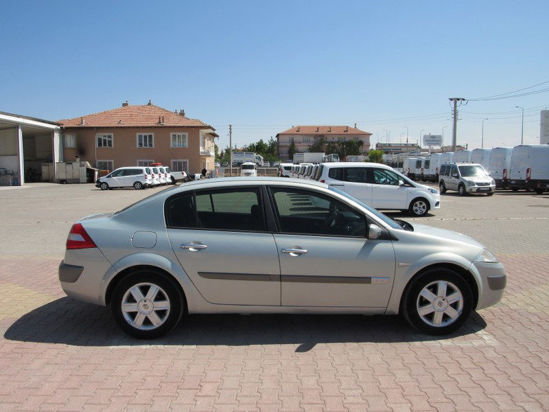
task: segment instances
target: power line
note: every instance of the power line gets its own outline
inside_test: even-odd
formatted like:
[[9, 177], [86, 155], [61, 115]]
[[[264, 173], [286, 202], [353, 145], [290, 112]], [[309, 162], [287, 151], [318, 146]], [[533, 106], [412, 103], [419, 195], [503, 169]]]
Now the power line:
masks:
[[468, 99], [470, 101], [475, 101], [486, 100], [495, 98], [507, 95], [516, 93], [536, 87], [540, 86], [541, 85], [549, 83], [549, 80], [540, 83], [534, 84], [534, 85], [523, 88], [508, 92], [498, 94], [490, 96], [480, 97]]

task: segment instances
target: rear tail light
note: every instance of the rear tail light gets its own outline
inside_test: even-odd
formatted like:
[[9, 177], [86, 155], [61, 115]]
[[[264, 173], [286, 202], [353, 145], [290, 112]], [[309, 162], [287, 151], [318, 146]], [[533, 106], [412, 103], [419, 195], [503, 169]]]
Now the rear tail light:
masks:
[[323, 179], [320, 180], [321, 183], [325, 183], [325, 180]]
[[526, 173], [526, 180], [530, 180], [531, 178], [531, 169], [529, 168], [527, 168]]
[[75, 249], [96, 248], [96, 245], [80, 223], [78, 223], [73, 225], [69, 233], [66, 244], [66, 249]]
[[503, 171], [503, 179], [507, 179], [507, 169], [504, 168]]

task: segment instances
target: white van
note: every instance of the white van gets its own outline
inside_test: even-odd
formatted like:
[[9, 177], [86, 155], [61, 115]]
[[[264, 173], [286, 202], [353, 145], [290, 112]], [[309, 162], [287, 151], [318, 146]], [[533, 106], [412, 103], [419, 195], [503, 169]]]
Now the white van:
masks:
[[408, 177], [411, 179], [415, 179], [416, 177], [417, 163], [419, 159], [418, 157], [408, 157], [404, 159], [403, 164], [403, 173]]
[[257, 176], [257, 174], [256, 163], [252, 162], [243, 162], [241, 166], [241, 176], [251, 177], [253, 176]]
[[502, 147], [495, 147], [491, 152], [489, 164], [487, 170], [494, 180], [495, 180], [497, 188], [507, 188], [510, 169], [511, 161], [512, 148]]
[[292, 172], [292, 168], [293, 164], [291, 163], [280, 163], [278, 166], [278, 173], [279, 177], [290, 177], [290, 176]]
[[435, 153], [431, 154], [428, 165], [425, 162], [425, 176], [428, 181], [438, 182], [438, 178], [442, 155], [442, 153]]
[[342, 190], [354, 197], [377, 209], [394, 209], [409, 212], [416, 216], [425, 216], [429, 210], [440, 208], [440, 195], [438, 190], [414, 182], [387, 165], [375, 163], [353, 162], [331, 162], [320, 164], [321, 170], [316, 175], [319, 181]]
[[471, 161], [472, 163], [476, 163], [482, 165], [484, 169], [488, 170], [491, 153], [492, 149], [486, 149], [476, 148], [478, 149], [474, 149], [471, 153]]
[[472, 152], [468, 150], [462, 150], [454, 153], [453, 158], [453, 162], [458, 163], [471, 163], [471, 158]]
[[518, 190], [520, 188], [524, 188], [530, 190], [535, 190], [538, 195], [549, 189], [549, 145], [544, 144], [542, 145], [520, 145], [513, 148], [511, 158], [509, 182], [510, 187], [514, 190]]
[[439, 176], [439, 184], [440, 192], [444, 193], [448, 190], [453, 190], [458, 191], [459, 195], [463, 196], [469, 193], [484, 193], [491, 197], [495, 191], [496, 186], [494, 180], [480, 164], [464, 163], [452, 163], [450, 164], [442, 164]]
[[114, 188], [132, 187], [137, 190], [143, 189], [153, 185], [152, 170], [150, 167], [144, 167], [137, 166], [133, 167], [121, 167], [106, 175], [100, 178], [96, 182], [96, 186], [102, 190], [106, 190]]
[[454, 152], [443, 152], [445, 153], [441, 153], [440, 161], [439, 165], [439, 169], [438, 173], [440, 174], [440, 168], [442, 164], [454, 163]]

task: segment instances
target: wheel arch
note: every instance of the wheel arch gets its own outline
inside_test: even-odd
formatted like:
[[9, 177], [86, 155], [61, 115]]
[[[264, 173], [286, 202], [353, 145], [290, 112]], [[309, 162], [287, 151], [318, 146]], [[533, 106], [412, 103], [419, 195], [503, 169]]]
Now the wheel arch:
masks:
[[422, 268], [409, 278], [401, 294], [398, 307], [398, 313], [401, 313], [406, 294], [417, 278], [427, 271], [438, 268], [448, 269], [460, 274], [470, 287], [473, 294], [473, 303], [472, 307], [476, 309], [479, 297], [479, 286], [473, 273], [466, 269], [462, 266], [457, 264], [448, 262], [449, 263], [434, 263]]
[[426, 196], [420, 195], [416, 195], [410, 202], [408, 208], [411, 209], [414, 202], [415, 202], [418, 200], [424, 200], [427, 205], [427, 213], [430, 209], [431, 211], [432, 206], [430, 200], [425, 197]]

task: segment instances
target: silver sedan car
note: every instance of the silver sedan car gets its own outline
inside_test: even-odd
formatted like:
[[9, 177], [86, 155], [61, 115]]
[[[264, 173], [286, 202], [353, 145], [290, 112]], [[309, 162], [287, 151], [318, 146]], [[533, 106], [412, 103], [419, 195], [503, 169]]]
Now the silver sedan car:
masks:
[[59, 268], [59, 279], [66, 294], [77, 299], [111, 307], [114, 318], [124, 331], [139, 338], [153, 338], [164, 334], [174, 327], [185, 313], [303, 313], [402, 314], [413, 327], [430, 334], [450, 333], [460, 327], [474, 309], [481, 309], [499, 302], [507, 281], [504, 268], [490, 252], [476, 241], [459, 233], [393, 220], [343, 192], [317, 182], [277, 178], [224, 178], [198, 181], [162, 191], [118, 212], [85, 217], [73, 226], [68, 236], [66, 255]]

